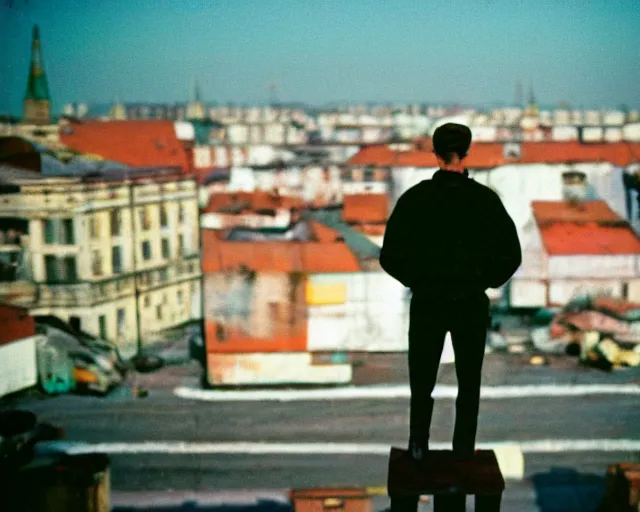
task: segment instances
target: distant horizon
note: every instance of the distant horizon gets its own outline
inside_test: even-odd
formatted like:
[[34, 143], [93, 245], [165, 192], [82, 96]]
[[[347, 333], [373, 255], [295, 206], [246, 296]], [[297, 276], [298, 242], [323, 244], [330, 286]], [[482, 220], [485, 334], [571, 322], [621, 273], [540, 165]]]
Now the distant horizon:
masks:
[[283, 103], [304, 103], [315, 109], [326, 105], [376, 103], [494, 106], [526, 104], [532, 87], [538, 103], [546, 108], [567, 102], [577, 109], [618, 109], [621, 104], [633, 109], [640, 108], [640, 70], [634, 49], [640, 48], [640, 11], [637, 0], [541, 0], [534, 2], [519, 0], [398, 0], [394, 2], [324, 0], [316, 3], [271, 0], [267, 2], [204, 0], [112, 0], [107, 3], [89, 3], [85, 0], [33, 0], [0, 4], [0, 31], [3, 51], [0, 55], [0, 112], [20, 117], [29, 66], [32, 28], [37, 23], [40, 29], [42, 54], [55, 114], [67, 103], [77, 102], [90, 104], [113, 103], [117, 98], [126, 103], [185, 103], [192, 96], [196, 78], [203, 99], [226, 104], [268, 105], [275, 99]]

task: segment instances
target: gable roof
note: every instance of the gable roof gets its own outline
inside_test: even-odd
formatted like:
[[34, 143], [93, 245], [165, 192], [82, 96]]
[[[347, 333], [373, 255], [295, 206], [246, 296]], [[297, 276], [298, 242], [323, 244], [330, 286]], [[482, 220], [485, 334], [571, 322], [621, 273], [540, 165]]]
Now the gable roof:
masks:
[[134, 121], [91, 121], [71, 124], [62, 128], [60, 134], [61, 142], [66, 146], [78, 152], [98, 155], [108, 160], [112, 160], [136, 167], [179, 167], [184, 171], [191, 168], [188, 155], [181, 141], [177, 138], [173, 122], [161, 120], [138, 120]]
[[571, 204], [565, 201], [532, 201], [531, 205], [534, 217], [538, 225], [542, 226], [558, 222], [586, 223], [609, 224], [620, 224], [627, 225], [626, 221], [611, 209], [605, 201], [601, 200], [594, 200], [592, 201], [587, 201], [577, 204]]
[[548, 255], [635, 255], [640, 254], [640, 240], [630, 227], [611, 227], [599, 225], [595, 223], [579, 224], [571, 222], [558, 222], [540, 228], [541, 238]]
[[[510, 163], [541, 163], [554, 164], [580, 162], [609, 162], [618, 166], [625, 166], [640, 161], [640, 143], [623, 142], [607, 143], [582, 143], [578, 141], [560, 142], [529, 142], [515, 143], [520, 145], [520, 156], [516, 158], [504, 158], [504, 143], [486, 142], [477, 142], [472, 144], [466, 162], [467, 168], [491, 168]], [[437, 160], [427, 145], [422, 140], [408, 151], [396, 151], [385, 145], [368, 146], [362, 149], [348, 161], [348, 165], [369, 165], [385, 167], [438, 167]]]
[[360, 194], [345, 194], [343, 198], [343, 212], [342, 217], [345, 222], [354, 224], [369, 223], [383, 223], [387, 221], [389, 210], [388, 198], [386, 194], [371, 194], [364, 193]]
[[270, 241], [221, 241], [212, 230], [202, 230], [202, 244], [203, 248], [202, 267], [203, 273], [212, 273], [238, 270], [242, 267], [258, 272], [284, 272], [289, 273], [296, 272], [313, 273], [356, 272], [360, 270], [360, 265], [356, 257], [343, 242], [306, 242], [298, 243], [294, 242]]

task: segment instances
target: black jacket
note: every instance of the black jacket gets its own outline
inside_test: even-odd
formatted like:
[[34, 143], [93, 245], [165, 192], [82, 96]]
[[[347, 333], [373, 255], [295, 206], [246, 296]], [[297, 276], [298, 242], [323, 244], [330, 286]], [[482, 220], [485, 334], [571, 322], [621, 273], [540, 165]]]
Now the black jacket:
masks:
[[458, 297], [483, 292], [488, 288], [499, 288], [509, 280], [521, 264], [521, 249], [515, 226], [497, 194], [489, 188], [470, 179], [466, 170], [465, 174], [439, 169], [430, 180], [424, 180], [406, 191], [399, 199], [388, 221], [380, 256], [380, 264], [387, 273], [417, 294], [436, 296]]

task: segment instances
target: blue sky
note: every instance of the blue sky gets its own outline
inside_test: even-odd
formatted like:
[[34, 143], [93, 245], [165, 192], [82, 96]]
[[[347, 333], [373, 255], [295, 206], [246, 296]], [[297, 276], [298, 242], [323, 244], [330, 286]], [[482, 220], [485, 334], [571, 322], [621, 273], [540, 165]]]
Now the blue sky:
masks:
[[56, 112], [69, 101], [110, 102], [117, 98], [126, 101], [182, 101], [188, 98], [193, 79], [197, 74], [205, 101], [265, 104], [269, 98], [268, 83], [277, 82], [280, 101], [299, 101], [317, 104], [339, 101], [458, 102], [465, 104], [513, 102], [516, 80], [523, 80], [525, 95], [532, 80], [539, 103], [552, 105], [565, 100], [578, 107], [640, 105], [640, 0], [631, 0], [250, 0], [14, 0], [10, 9], [7, 0], [0, 0], [0, 112], [20, 113], [29, 62], [31, 30], [34, 22], [40, 25], [45, 66]]

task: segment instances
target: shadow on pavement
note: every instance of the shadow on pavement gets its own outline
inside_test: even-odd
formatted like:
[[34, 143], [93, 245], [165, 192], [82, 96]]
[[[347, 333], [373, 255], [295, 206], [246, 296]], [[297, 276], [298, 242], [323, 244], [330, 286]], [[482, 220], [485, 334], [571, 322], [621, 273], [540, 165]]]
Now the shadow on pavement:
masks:
[[210, 505], [201, 505], [195, 501], [187, 501], [180, 505], [167, 505], [136, 507], [131, 507], [127, 506], [121, 507], [114, 507], [111, 512], [292, 512], [293, 508], [289, 505], [281, 502], [266, 500], [259, 500], [256, 504], [236, 505], [226, 505], [222, 504]]
[[596, 512], [600, 510], [605, 496], [605, 476], [590, 474], [581, 474], [570, 468], [552, 468], [550, 472], [534, 474], [532, 480], [535, 491], [537, 504], [541, 512]]

